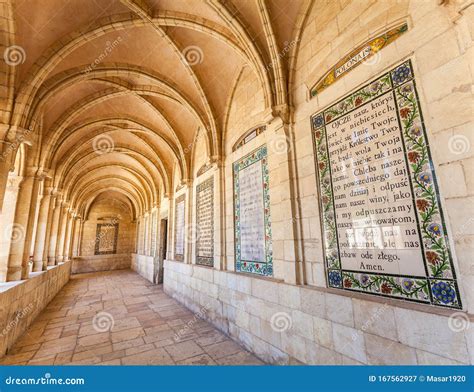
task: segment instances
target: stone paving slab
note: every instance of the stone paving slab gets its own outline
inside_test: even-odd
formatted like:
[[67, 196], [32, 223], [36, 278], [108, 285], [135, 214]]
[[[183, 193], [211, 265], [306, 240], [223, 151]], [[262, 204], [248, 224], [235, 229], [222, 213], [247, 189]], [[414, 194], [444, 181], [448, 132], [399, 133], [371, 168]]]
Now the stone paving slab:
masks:
[[73, 275], [70, 281], [58, 294], [24, 334], [0, 361], [1, 365], [207, 365], [255, 365], [264, 363], [208, 323], [202, 320], [181, 304], [163, 292], [161, 285], [154, 285], [130, 270], [114, 271]]

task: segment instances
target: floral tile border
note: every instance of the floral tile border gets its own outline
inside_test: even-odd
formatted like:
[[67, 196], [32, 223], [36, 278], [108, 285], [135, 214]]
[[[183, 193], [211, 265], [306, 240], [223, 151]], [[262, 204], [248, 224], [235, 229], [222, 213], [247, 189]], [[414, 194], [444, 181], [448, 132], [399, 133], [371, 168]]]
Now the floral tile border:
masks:
[[[237, 272], [244, 272], [257, 274], [265, 276], [273, 276], [273, 262], [270, 208], [269, 183], [269, 173], [267, 161], [267, 147], [264, 145], [255, 150], [238, 161], [233, 163], [234, 195], [234, 215], [235, 251], [236, 263], [235, 267]], [[265, 242], [265, 262], [262, 263], [249, 260], [244, 260], [241, 258], [240, 231], [240, 198], [239, 171], [259, 161], [262, 161], [262, 178], [264, 206]]]
[[[400, 25], [385, 32], [367, 41], [353, 50], [334, 65], [310, 90], [310, 96], [313, 97], [319, 94], [338, 80], [346, 75], [365, 61], [376, 54], [388, 45], [393, 42], [408, 30], [408, 24], [405, 22]], [[344, 70], [338, 72], [343, 65], [347, 65]]]
[[[211, 241], [212, 253], [214, 253], [214, 175], [203, 182], [197, 185], [196, 190], [196, 220], [197, 230], [199, 230], [201, 224], [198, 220], [199, 214], [199, 193], [211, 187], [211, 201], [210, 199], [211, 207], [211, 237]], [[200, 265], [209, 266], [213, 267], [214, 263], [214, 257], [199, 256], [199, 245], [200, 241], [199, 236], [196, 240], [196, 264]], [[199, 231], [196, 232], [199, 233]]]
[[[462, 308], [460, 296], [441, 205], [438, 188], [415, 81], [411, 61], [407, 60], [383, 75], [323, 111], [311, 116], [314, 145], [315, 160], [320, 196], [321, 222], [324, 239], [324, 251], [328, 286], [330, 287], [398, 298], [452, 308]], [[340, 261], [331, 175], [325, 125], [358, 107], [390, 91], [394, 96], [405, 152], [405, 158], [410, 171], [410, 180], [413, 192], [413, 201], [416, 211], [426, 273], [425, 277], [367, 273], [342, 270]]]

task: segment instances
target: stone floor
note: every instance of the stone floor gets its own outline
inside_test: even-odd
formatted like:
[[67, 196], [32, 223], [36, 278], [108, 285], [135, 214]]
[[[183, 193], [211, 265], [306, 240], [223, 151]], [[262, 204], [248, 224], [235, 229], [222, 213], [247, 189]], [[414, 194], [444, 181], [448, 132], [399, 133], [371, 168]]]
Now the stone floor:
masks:
[[153, 285], [135, 273], [129, 270], [115, 271], [75, 275], [40, 315], [4, 358], [0, 362], [0, 364], [31, 365], [95, 364], [106, 365], [162, 365], [185, 364], [208, 365], [247, 365], [262, 364], [262, 362], [207, 322], [202, 320], [175, 300], [164, 293], [161, 286]]

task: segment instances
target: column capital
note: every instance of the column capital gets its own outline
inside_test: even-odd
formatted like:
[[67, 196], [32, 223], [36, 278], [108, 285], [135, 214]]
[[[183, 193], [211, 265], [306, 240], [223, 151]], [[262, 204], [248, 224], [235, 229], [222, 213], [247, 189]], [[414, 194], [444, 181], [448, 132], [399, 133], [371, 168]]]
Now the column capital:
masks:
[[41, 170], [43, 169], [38, 169], [35, 175], [35, 178], [40, 181], [45, 181], [49, 179], [50, 181], [51, 179], [46, 171]]
[[54, 188], [51, 186], [47, 186], [47, 183], [45, 183], [45, 185], [43, 189], [43, 195], [54, 196], [53, 194], [54, 192]]
[[23, 178], [22, 176], [19, 176], [11, 172], [10, 173], [7, 179], [7, 189], [13, 190], [16, 191], [18, 190]]

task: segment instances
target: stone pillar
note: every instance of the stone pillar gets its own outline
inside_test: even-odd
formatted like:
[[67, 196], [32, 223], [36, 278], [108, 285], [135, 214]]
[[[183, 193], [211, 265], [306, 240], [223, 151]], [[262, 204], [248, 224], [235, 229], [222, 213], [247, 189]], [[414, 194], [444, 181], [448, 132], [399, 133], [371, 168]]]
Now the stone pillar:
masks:
[[49, 259], [49, 251], [51, 234], [54, 215], [54, 210], [57, 200], [58, 195], [57, 195], [56, 191], [52, 190], [51, 191], [50, 204], [49, 204], [47, 221], [46, 230], [42, 260], [43, 260], [43, 271], [47, 270], [48, 263]]
[[74, 215], [73, 218], [73, 223], [71, 231], [71, 239], [69, 257], [72, 258], [78, 256], [78, 247], [79, 237], [80, 223], [81, 219], [79, 215]]
[[73, 231], [72, 246], [71, 245], [72, 251], [71, 253], [73, 258], [79, 256], [79, 247], [78, 249], [79, 237], [81, 219], [80, 216], [76, 216], [74, 219]]
[[32, 235], [30, 247], [29, 252], [30, 257], [30, 261], [33, 261], [34, 255], [34, 249], [36, 241], [37, 228], [39, 220], [39, 214], [41, 203], [43, 196], [44, 192], [42, 191], [40, 192], [39, 192], [37, 197], [37, 201], [34, 208], [35, 212], [32, 230]]
[[63, 255], [63, 260], [64, 262], [70, 260], [70, 247], [72, 234], [71, 234], [73, 222], [74, 222], [74, 217], [72, 216], [72, 212], [69, 210], [66, 228], [64, 244]]
[[284, 279], [285, 283], [300, 284], [304, 281], [303, 276], [301, 259], [299, 254], [296, 218], [300, 215], [296, 207], [298, 203], [293, 180], [295, 176], [294, 172], [295, 162], [294, 154], [295, 150], [291, 133], [288, 125], [281, 117], [276, 116], [267, 125], [268, 165], [270, 177], [270, 202], [272, 233], [274, 277], [278, 279]]
[[195, 217], [193, 214], [194, 209], [193, 207], [194, 193], [193, 180], [187, 180], [186, 183], [186, 188], [185, 211], [185, 225], [184, 229], [185, 231], [185, 241], [184, 258], [183, 262], [185, 263], [192, 264], [192, 254], [193, 248], [195, 244], [193, 238], [192, 230], [193, 224], [197, 224], [194, 221]]
[[0, 144], [0, 213], [4, 212], [3, 211], [3, 206], [7, 204], [4, 203], [4, 198], [8, 189], [9, 185], [8, 183], [10, 178], [9, 173], [12, 167], [12, 161], [11, 163], [13, 149], [12, 149], [10, 144]]
[[149, 215], [149, 222], [147, 244], [147, 255], [149, 256], [153, 256], [152, 249], [152, 237], [153, 233], [154, 217], [153, 211], [151, 208]]
[[174, 233], [174, 229], [175, 225], [174, 218], [175, 200], [175, 196], [173, 192], [170, 192], [169, 196], [168, 213], [168, 226], [167, 231], [168, 229], [167, 237], [168, 241], [167, 248], [167, 252], [166, 259], [172, 260], [174, 256], [174, 240], [175, 242]]
[[226, 270], [226, 259], [225, 222], [225, 189], [224, 179], [225, 175], [225, 166], [223, 160], [216, 159], [214, 163], [215, 167], [213, 170], [214, 180], [214, 268], [220, 270]]
[[[29, 263], [32, 254], [31, 250], [33, 245], [32, 241], [35, 236], [36, 224], [36, 220], [38, 216], [37, 212], [40, 198], [40, 191], [43, 180], [44, 181], [45, 177], [44, 173], [38, 173], [35, 177], [32, 191], [30, 209], [29, 208], [28, 222], [26, 231], [25, 244], [24, 250], [23, 257]], [[29, 271], [29, 264], [28, 264], [28, 273]]]
[[20, 185], [16, 206], [14, 223], [12, 230], [8, 267], [7, 281], [14, 281], [28, 278], [28, 256], [25, 258], [25, 248], [27, 251], [27, 256], [29, 252], [32, 228], [28, 230], [28, 226], [30, 219], [30, 207], [32, 203], [32, 196], [34, 189], [39, 190], [35, 184], [35, 168], [27, 168], [25, 177]]
[[66, 231], [69, 218], [69, 214], [68, 203], [63, 202], [60, 221], [58, 228], [58, 236], [56, 250], [56, 259], [55, 263], [57, 264], [63, 262], [64, 254], [63, 255], [65, 241]]
[[0, 282], [5, 282], [7, 278], [9, 253], [11, 241], [10, 231], [15, 218], [15, 208], [17, 200], [19, 188], [23, 177], [19, 176], [12, 172], [8, 173], [8, 180], [6, 188], [5, 196], [3, 200], [4, 209], [0, 214]]
[[52, 197], [52, 187], [46, 183], [43, 192], [43, 197], [40, 204], [37, 228], [33, 258], [34, 265], [33, 266], [33, 271], [39, 271], [43, 270], [43, 263], [44, 259], [43, 257], [45, 246], [48, 220], [50, 208]]
[[61, 214], [62, 201], [59, 194], [58, 195], [55, 204], [51, 225], [49, 244], [48, 257], [48, 265], [56, 265], [56, 250], [58, 237], [59, 225]]
[[81, 256], [82, 252], [81, 253], [81, 249], [83, 234], [84, 226], [85, 222], [83, 218], [81, 217], [80, 217], [78, 233], [77, 248], [77, 256]]

